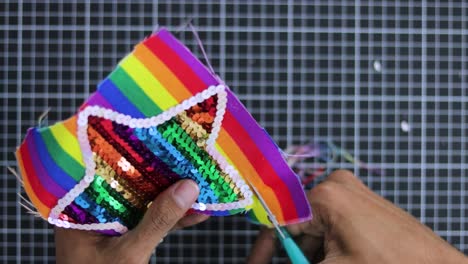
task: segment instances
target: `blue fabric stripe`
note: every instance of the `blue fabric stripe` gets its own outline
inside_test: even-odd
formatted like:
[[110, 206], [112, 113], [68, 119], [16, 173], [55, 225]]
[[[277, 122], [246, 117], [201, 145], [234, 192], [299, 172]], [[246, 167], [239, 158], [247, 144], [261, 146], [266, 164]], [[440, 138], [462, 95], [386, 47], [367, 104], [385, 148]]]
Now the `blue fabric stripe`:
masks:
[[34, 137], [29, 137], [24, 141], [27, 145], [29, 154], [35, 170], [38, 177], [41, 183], [48, 192], [59, 198], [64, 196], [68, 192], [61, 187], [44, 167], [42, 163], [39, 154], [38, 156], [36, 145], [34, 141]]
[[136, 108], [109, 78], [105, 78], [98, 86], [98, 92], [107, 100], [110, 105], [112, 105], [116, 112], [128, 115], [135, 118], [145, 118], [145, 115]]
[[38, 151], [38, 156], [39, 156], [44, 167], [48, 173], [51, 178], [60, 186], [67, 191], [71, 190], [77, 183], [74, 179], [60, 168], [55, 162], [52, 158], [47, 150], [45, 143], [42, 138], [38, 131], [35, 130], [32, 132], [34, 141], [36, 145], [35, 149]]

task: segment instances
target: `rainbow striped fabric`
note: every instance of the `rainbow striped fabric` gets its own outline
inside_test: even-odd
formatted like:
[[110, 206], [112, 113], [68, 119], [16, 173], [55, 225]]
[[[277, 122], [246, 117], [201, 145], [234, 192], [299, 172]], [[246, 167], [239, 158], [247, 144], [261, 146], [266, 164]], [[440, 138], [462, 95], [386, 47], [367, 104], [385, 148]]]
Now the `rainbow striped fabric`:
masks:
[[63, 227], [90, 230], [111, 234], [123, 233], [137, 224], [149, 204], [159, 193], [181, 178], [191, 178], [197, 182], [201, 191], [198, 200], [192, 207], [194, 211], [212, 215], [229, 215], [247, 211], [254, 221], [269, 225], [267, 214], [252, 189], [253, 185], [279, 223], [285, 225], [311, 219], [311, 211], [299, 180], [287, 165], [276, 145], [219, 77], [209, 71], [190, 51], [164, 28], [137, 45], [132, 52], [121, 61], [113, 72], [99, 84], [97, 91], [81, 106], [77, 114], [67, 120], [48, 127], [29, 129], [25, 139], [16, 152], [26, 192], [40, 214], [52, 224]]

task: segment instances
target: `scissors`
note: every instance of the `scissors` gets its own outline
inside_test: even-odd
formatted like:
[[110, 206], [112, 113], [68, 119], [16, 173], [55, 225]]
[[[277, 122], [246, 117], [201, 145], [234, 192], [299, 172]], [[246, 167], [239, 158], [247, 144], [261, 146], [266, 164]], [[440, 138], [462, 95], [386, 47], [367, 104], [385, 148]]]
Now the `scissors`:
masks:
[[281, 243], [285, 249], [288, 256], [292, 264], [308, 264], [310, 263], [307, 259], [304, 254], [292, 238], [285, 228], [280, 226], [276, 219], [276, 218], [258, 191], [255, 186], [252, 185], [248, 179], [246, 179], [247, 181], [253, 189], [267, 213], [270, 221], [272, 222], [276, 230], [279, 239]]

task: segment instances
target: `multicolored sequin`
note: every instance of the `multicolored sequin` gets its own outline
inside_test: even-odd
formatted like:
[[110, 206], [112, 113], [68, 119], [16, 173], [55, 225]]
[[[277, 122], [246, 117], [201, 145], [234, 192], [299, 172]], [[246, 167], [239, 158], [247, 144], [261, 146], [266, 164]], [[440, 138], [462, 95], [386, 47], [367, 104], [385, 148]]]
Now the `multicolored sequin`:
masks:
[[183, 178], [193, 179], [200, 186], [200, 195], [191, 208], [197, 212], [212, 215], [230, 215], [251, 210], [253, 217], [260, 223], [269, 223], [264, 209], [253, 194], [249, 184], [253, 184], [262, 196], [281, 225], [310, 219], [311, 213], [302, 188], [296, 176], [286, 164], [276, 146], [265, 131], [259, 126], [229, 89], [221, 80], [206, 69], [185, 47], [166, 31], [162, 29], [136, 46], [134, 51], [121, 61], [118, 66], [99, 86], [97, 91], [85, 102], [76, 115], [67, 120], [45, 128], [31, 128], [17, 153], [18, 162], [23, 176], [25, 190], [41, 215], [54, 225], [70, 228], [96, 230], [109, 234], [123, 233], [136, 226], [155, 197], [173, 183]]

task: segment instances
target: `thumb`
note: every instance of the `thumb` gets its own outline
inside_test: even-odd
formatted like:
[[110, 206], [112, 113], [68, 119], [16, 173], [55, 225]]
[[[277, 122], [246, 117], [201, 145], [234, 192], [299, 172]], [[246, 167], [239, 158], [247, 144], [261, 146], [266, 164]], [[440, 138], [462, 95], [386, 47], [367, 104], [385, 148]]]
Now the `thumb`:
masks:
[[159, 195], [149, 207], [142, 220], [137, 227], [128, 233], [127, 242], [139, 252], [147, 252], [151, 253], [160, 241], [185, 214], [198, 197], [199, 191], [198, 185], [193, 180], [180, 180]]

